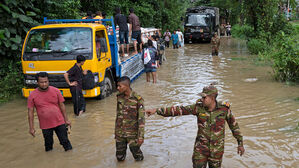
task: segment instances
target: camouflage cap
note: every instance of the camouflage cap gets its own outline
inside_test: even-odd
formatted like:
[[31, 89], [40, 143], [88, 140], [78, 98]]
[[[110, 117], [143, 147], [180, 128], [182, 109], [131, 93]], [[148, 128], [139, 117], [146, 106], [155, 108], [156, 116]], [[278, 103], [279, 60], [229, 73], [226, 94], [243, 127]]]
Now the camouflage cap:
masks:
[[218, 94], [218, 92], [217, 88], [213, 85], [211, 83], [211, 85], [204, 87], [202, 92], [197, 95], [199, 95], [203, 97], [205, 97], [209, 95], [216, 94]]

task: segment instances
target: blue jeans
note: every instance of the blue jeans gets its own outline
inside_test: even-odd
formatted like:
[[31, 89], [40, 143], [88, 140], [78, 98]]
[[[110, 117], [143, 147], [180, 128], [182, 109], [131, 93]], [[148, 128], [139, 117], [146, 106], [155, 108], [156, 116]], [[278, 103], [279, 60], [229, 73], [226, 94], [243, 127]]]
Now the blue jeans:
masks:
[[120, 44], [124, 44], [124, 42], [127, 44], [129, 44], [128, 37], [128, 31], [119, 31], [119, 38]]
[[156, 68], [145, 68], [145, 72], [147, 73], [148, 72], [156, 72], [157, 71]]
[[141, 39], [141, 30], [137, 31], [132, 31], [132, 36], [131, 34], [132, 41], [136, 41], [136, 39], [139, 44], [142, 42]]

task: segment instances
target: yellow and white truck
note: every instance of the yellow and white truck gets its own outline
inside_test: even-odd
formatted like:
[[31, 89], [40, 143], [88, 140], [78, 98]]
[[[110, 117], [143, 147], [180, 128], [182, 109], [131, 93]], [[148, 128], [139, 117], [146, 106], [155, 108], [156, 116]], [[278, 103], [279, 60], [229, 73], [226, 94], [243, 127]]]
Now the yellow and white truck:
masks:
[[[30, 29], [23, 44], [22, 53], [22, 67], [25, 81], [25, 85], [22, 91], [24, 97], [28, 97], [31, 91], [33, 91], [37, 86], [37, 82], [34, 75], [40, 72], [47, 72], [49, 76], [50, 85], [58, 88], [64, 97], [71, 97], [69, 87], [65, 81], [63, 74], [75, 64], [77, 55], [82, 55], [86, 57], [86, 61], [83, 67], [83, 70], [89, 70], [93, 73], [90, 78], [86, 80], [90, 88], [83, 90], [84, 97], [98, 97], [103, 98], [109, 96], [115, 88], [115, 83], [118, 78], [122, 76], [128, 76], [132, 80], [136, 79], [139, 75], [143, 74], [144, 66], [142, 61], [141, 52], [120, 62], [115, 28], [113, 21], [113, 17], [110, 19], [102, 19], [103, 24], [94, 23], [100, 19], [93, 19], [75, 20], [69, 19], [49, 20], [44, 17], [44, 24]], [[109, 35], [105, 26], [105, 22], [111, 22], [113, 33]]]

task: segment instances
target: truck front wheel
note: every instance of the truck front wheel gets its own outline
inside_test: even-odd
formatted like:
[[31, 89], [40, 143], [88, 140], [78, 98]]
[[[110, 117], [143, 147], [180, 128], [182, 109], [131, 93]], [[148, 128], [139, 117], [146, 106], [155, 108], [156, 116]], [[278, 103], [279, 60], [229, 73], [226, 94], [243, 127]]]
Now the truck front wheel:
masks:
[[104, 86], [101, 87], [101, 92], [99, 97], [101, 98], [99, 99], [105, 99], [103, 98], [107, 97], [112, 94], [113, 90], [111, 79], [109, 77], [105, 77], [104, 80]]

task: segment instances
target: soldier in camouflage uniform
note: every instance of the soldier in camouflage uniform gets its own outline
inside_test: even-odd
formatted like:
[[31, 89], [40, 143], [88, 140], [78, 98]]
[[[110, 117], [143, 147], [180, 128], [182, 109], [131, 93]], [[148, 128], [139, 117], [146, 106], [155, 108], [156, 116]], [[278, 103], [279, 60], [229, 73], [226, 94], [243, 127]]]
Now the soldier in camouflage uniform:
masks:
[[216, 88], [212, 85], [203, 88], [203, 92], [201, 93], [202, 99], [199, 99], [195, 104], [187, 106], [175, 106], [164, 108], [154, 109], [150, 110], [146, 110], [147, 114], [150, 115], [156, 113], [165, 117], [177, 116], [182, 115], [193, 115], [197, 116], [198, 130], [197, 136], [195, 141], [194, 150], [192, 158], [194, 168], [205, 168], [208, 162], [209, 167], [216, 168], [221, 167], [223, 153], [224, 153], [225, 122], [226, 121], [234, 136], [237, 140], [238, 144], [237, 152], [242, 156], [245, 151], [243, 145], [243, 139], [238, 124], [235, 119], [230, 109], [229, 103], [223, 102], [217, 102], [216, 99], [218, 92]]
[[218, 54], [220, 43], [220, 39], [217, 34], [218, 33], [214, 33], [214, 35], [211, 40], [212, 48], [212, 56], [216, 56], [214, 55], [218, 56]]
[[123, 161], [126, 156], [127, 145], [129, 145], [130, 150], [132, 153], [136, 161], [140, 161], [143, 160], [143, 154], [140, 148], [144, 140], [144, 130], [145, 122], [144, 113], [143, 98], [140, 96], [130, 88], [130, 80], [127, 76], [122, 77], [118, 80], [117, 87], [119, 94], [117, 94], [117, 111], [115, 127], [116, 151], [116, 156], [119, 161]]

